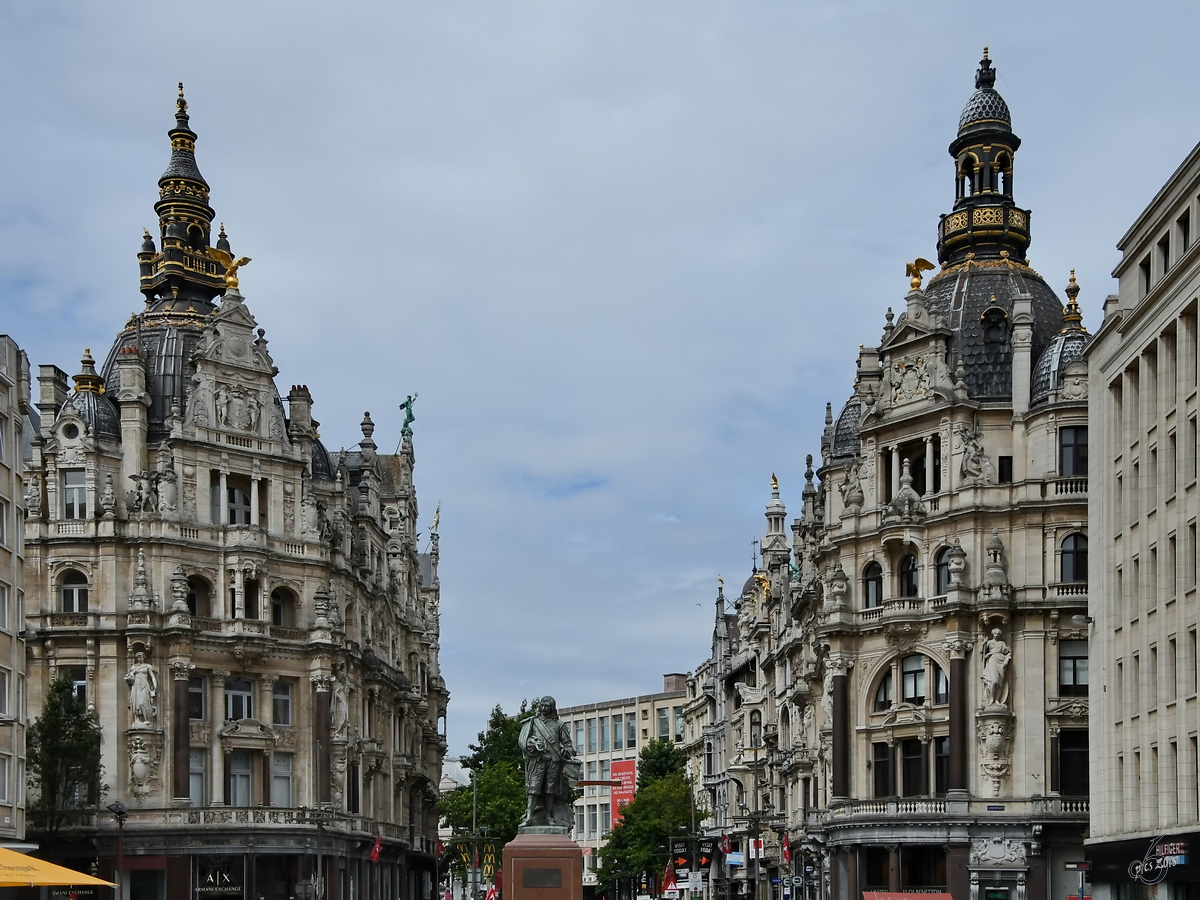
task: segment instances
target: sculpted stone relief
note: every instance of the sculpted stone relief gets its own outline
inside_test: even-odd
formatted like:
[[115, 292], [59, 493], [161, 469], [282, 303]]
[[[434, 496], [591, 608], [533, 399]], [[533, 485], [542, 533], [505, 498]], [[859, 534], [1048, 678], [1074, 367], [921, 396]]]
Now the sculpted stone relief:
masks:
[[930, 373], [924, 357], [917, 357], [913, 359], [903, 359], [893, 364], [890, 381], [892, 390], [892, 404], [899, 404], [923, 398], [928, 395], [930, 386]]
[[215, 406], [218, 424], [228, 428], [250, 432], [257, 432], [262, 406], [258, 391], [237, 384], [223, 384], [218, 386], [214, 394]]

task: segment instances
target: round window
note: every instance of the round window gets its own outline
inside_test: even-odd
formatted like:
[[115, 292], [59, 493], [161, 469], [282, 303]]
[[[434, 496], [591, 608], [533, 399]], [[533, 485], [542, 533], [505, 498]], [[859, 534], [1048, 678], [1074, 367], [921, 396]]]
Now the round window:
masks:
[[64, 427], [63, 432], [64, 436], [68, 439], [74, 439], [78, 437], [79, 433], [78, 427], [74, 424], [69, 424]]

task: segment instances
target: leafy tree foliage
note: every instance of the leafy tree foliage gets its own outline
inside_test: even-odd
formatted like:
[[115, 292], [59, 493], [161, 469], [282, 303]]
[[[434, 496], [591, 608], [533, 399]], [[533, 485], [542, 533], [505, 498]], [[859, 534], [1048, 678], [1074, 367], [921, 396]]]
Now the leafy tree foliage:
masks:
[[[508, 716], [498, 704], [491, 712], [486, 729], [478, 734], [477, 743], [469, 745], [471, 753], [463, 757], [463, 766], [475, 775], [475, 796], [470, 784], [458, 787], [444, 795], [439, 802], [439, 813], [456, 834], [470, 833], [472, 826], [472, 811], [474, 802], [476, 828], [488, 828], [489, 840], [496, 844], [498, 849], [514, 838], [526, 808], [523, 759], [518, 740], [520, 723], [529, 713], [529, 701], [523, 701], [517, 716]], [[461, 869], [461, 860], [454, 854], [447, 862]]]
[[64, 672], [50, 687], [41, 715], [28, 729], [27, 738], [28, 783], [31, 790], [27, 809], [31, 831], [44, 834], [44, 843], [51, 851], [58, 844], [60, 829], [82, 821], [94, 813], [104, 792], [100, 751], [101, 734], [96, 715], [88, 713], [84, 700], [75, 696], [72, 679]]
[[[634, 799], [622, 809], [622, 821], [610, 833], [599, 853], [601, 864], [598, 874], [600, 891], [611, 894], [616, 877], [636, 877], [644, 873], [659, 874], [667, 862], [663, 847], [669, 847], [670, 838], [679, 836], [681, 828], [690, 826], [693, 811], [692, 788], [685, 774], [687, 759], [685, 754], [668, 741], [656, 740], [645, 745], [639, 755], [637, 789]], [[697, 819], [704, 815], [703, 810], [696, 810]]]
[[686, 754], [669, 741], [658, 739], [650, 742], [645, 745], [639, 755], [637, 782], [638, 791], [653, 782], [673, 774], [686, 772], [687, 758]]

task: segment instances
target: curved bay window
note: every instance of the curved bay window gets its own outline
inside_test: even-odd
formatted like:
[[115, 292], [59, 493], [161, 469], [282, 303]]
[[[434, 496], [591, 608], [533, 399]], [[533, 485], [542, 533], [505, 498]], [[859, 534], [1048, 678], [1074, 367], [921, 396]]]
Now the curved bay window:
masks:
[[63, 577], [61, 584], [61, 606], [63, 612], [74, 613], [88, 613], [88, 582], [86, 576], [80, 572], [73, 570], [67, 572]]
[[869, 562], [863, 572], [863, 595], [865, 608], [874, 608], [882, 605], [882, 592], [883, 574], [881, 565], [876, 562]]
[[918, 565], [916, 555], [908, 554], [901, 561], [899, 569], [899, 596], [903, 598], [914, 598], [919, 596]]
[[1088, 579], [1087, 571], [1088, 567], [1087, 536], [1080, 534], [1073, 534], [1064, 539], [1061, 550], [1061, 556], [1060, 581], [1065, 582], [1086, 583]]
[[942, 548], [937, 555], [935, 564], [936, 578], [936, 586], [935, 595], [940, 596], [947, 594], [950, 583], [950, 548]]

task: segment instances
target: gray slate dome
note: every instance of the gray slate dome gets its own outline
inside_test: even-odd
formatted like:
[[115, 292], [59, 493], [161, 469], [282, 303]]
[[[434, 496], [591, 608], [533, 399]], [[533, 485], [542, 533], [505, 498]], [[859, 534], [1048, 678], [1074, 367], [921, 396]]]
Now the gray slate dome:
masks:
[[103, 394], [96, 391], [86, 390], [72, 393], [57, 416], [60, 420], [69, 405], [87, 425], [98, 439], [119, 443], [121, 438], [120, 417], [113, 403]]
[[960, 116], [959, 127], [959, 135], [973, 125], [985, 125], [1007, 131], [1011, 131], [1011, 115], [1007, 104], [994, 88], [996, 72], [991, 66], [986, 46], [975, 81], [976, 91], [969, 99]]
[[311, 454], [311, 475], [314, 479], [331, 480], [335, 480], [335, 468], [327, 450], [319, 439], [314, 439]]
[[1050, 393], [1060, 387], [1063, 374], [1069, 364], [1082, 358], [1091, 336], [1085, 331], [1070, 330], [1059, 334], [1050, 343], [1038, 359], [1032, 373], [1031, 386], [1031, 405], [1036, 405], [1045, 401]]
[[831, 448], [831, 460], [847, 459], [858, 455], [860, 448], [860, 440], [858, 432], [858, 427], [861, 416], [861, 402], [858, 396], [854, 395], [848, 400], [839, 414], [834, 426]]

